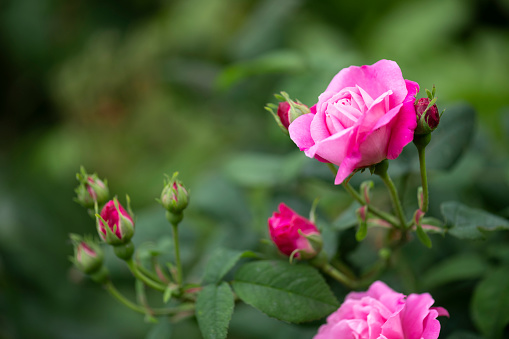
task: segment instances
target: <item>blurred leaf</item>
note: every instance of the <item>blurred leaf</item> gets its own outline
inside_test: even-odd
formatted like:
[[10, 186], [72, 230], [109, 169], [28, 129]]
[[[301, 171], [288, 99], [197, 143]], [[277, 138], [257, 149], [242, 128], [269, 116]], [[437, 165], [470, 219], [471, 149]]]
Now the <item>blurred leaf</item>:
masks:
[[306, 159], [299, 153], [292, 153], [286, 156], [263, 154], [245, 153], [234, 156], [231, 160], [226, 163], [225, 168], [226, 174], [236, 182], [242, 185], [251, 187], [268, 186], [272, 186], [286, 183], [295, 180]]
[[471, 208], [458, 202], [451, 201], [441, 204], [442, 213], [449, 228], [447, 232], [452, 235], [461, 239], [479, 239], [484, 237], [482, 232], [486, 231], [509, 230], [509, 221], [500, 217], [494, 215], [482, 210]]
[[216, 85], [220, 90], [224, 90], [230, 88], [238, 82], [254, 75], [274, 73], [292, 73], [304, 70], [305, 68], [305, 62], [302, 56], [296, 52], [288, 50], [277, 50], [265, 54], [257, 58], [246, 61], [240, 62], [226, 68], [218, 77], [216, 81]]
[[159, 322], [153, 326], [149, 332], [147, 334], [146, 339], [171, 339], [172, 335], [172, 327], [168, 320], [164, 318], [161, 318]]
[[298, 323], [322, 318], [336, 310], [339, 304], [321, 275], [314, 268], [303, 265], [293, 265], [279, 261], [258, 261], [245, 264], [236, 272], [233, 287], [240, 299], [270, 316], [280, 320]]
[[[475, 110], [469, 104], [461, 103], [447, 108], [440, 121], [438, 128], [432, 133], [432, 137], [430, 142], [426, 149], [426, 167], [429, 169], [442, 170], [450, 170], [461, 157], [471, 141], [475, 125]], [[413, 145], [408, 145], [397, 159], [391, 163], [390, 170], [391, 175], [398, 176], [410, 172], [419, 173], [419, 166], [418, 155]]]
[[472, 317], [479, 330], [488, 338], [501, 338], [503, 329], [509, 322], [509, 291], [509, 267], [502, 267], [497, 270], [487, 275], [477, 286], [474, 292], [471, 307]]
[[239, 259], [243, 257], [255, 255], [254, 253], [247, 251], [239, 251], [223, 248], [217, 248], [211, 256], [205, 269], [203, 281], [204, 284], [214, 283], [218, 283], [229, 270], [236, 264]]
[[215, 285], [208, 285], [204, 287], [198, 296], [196, 304], [196, 317], [202, 334], [205, 339], [215, 339], [226, 338], [229, 324], [233, 312], [234, 304], [234, 296], [229, 285], [225, 282], [217, 286]]
[[473, 254], [461, 254], [449, 258], [434, 265], [424, 274], [421, 282], [424, 289], [428, 290], [451, 282], [481, 277], [486, 271], [488, 267], [486, 262], [480, 256]]
[[355, 226], [359, 223], [358, 222], [356, 211], [361, 206], [358, 202], [353, 202], [332, 224], [332, 228], [337, 231], [341, 231]]

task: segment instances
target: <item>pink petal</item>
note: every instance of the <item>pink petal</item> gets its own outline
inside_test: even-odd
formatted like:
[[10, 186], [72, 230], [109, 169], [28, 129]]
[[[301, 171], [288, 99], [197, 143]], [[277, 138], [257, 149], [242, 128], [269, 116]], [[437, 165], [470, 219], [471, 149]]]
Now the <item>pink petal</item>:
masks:
[[434, 301], [430, 294], [426, 293], [421, 294], [411, 294], [407, 297], [405, 307], [401, 315], [401, 320], [406, 339], [421, 339], [423, 331], [423, 321], [428, 315], [430, 307], [433, 305]]
[[396, 62], [388, 60], [381, 60], [372, 65], [359, 66], [351, 66], [342, 70], [333, 78], [326, 91], [338, 92], [346, 87], [353, 87], [357, 85], [370, 94], [370, 96], [375, 98], [390, 89], [394, 92], [390, 99], [391, 107], [401, 102], [405, 99], [407, 93], [407, 89], [400, 69]]
[[301, 151], [305, 151], [314, 145], [315, 143], [311, 136], [310, 130], [310, 126], [315, 114], [309, 113], [299, 117], [291, 123], [288, 129], [289, 131], [290, 137], [295, 143]]
[[341, 164], [344, 158], [350, 150], [350, 141], [351, 137], [355, 130], [352, 126], [351, 128], [345, 129], [325, 139], [318, 142], [312, 147], [307, 151], [305, 152], [308, 157], [315, 157], [316, 155], [332, 163], [337, 164]]
[[405, 80], [408, 91], [408, 94], [403, 103], [403, 105], [398, 115], [398, 118], [391, 124], [392, 134], [388, 149], [387, 159], [393, 159], [397, 158], [405, 146], [412, 141], [415, 129], [417, 125], [414, 105], [415, 97], [419, 89], [419, 85], [413, 81]]

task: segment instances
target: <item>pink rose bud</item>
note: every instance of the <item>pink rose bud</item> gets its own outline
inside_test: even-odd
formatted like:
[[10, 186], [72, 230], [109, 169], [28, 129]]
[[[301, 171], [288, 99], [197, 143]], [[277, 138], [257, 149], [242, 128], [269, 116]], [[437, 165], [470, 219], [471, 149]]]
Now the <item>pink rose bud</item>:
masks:
[[385, 159], [396, 159], [407, 144], [412, 141], [416, 125], [414, 102], [415, 96], [419, 90], [419, 85], [412, 81], [404, 79], [401, 70], [396, 62], [388, 60], [381, 60], [372, 65], [359, 67], [353, 66], [341, 70], [332, 80], [324, 92], [319, 96], [317, 104], [310, 109], [310, 113], [302, 115], [291, 123], [288, 130], [291, 138], [308, 157], [340, 166], [334, 184], [340, 184], [355, 170], [375, 165]]
[[106, 203], [101, 212], [97, 217], [97, 227], [98, 233], [102, 240], [111, 245], [121, 245], [129, 243], [134, 233], [134, 222], [132, 217], [120, 204], [116, 198]]
[[189, 201], [189, 195], [188, 191], [180, 180], [177, 180], [178, 172], [175, 172], [172, 177], [168, 182], [165, 181], [163, 190], [161, 194], [161, 199], [159, 201], [168, 212], [178, 215], [181, 214], [188, 205]]
[[86, 274], [91, 274], [95, 273], [99, 271], [103, 264], [103, 251], [97, 243], [91, 239], [85, 239], [80, 236], [75, 234], [71, 234], [71, 239], [73, 243], [74, 247], [74, 257], [71, 259], [75, 265], [78, 269]]
[[282, 124], [287, 130], [290, 124], [290, 117], [289, 115], [291, 107], [289, 103], [285, 101], [284, 102], [280, 102], [278, 106], [277, 114]]
[[[291, 99], [286, 92], [281, 92], [281, 95], [275, 95], [278, 100], [280, 100], [278, 106], [273, 104], [269, 104], [265, 107], [273, 116], [279, 126], [283, 131], [283, 132], [288, 133], [288, 129], [290, 124], [299, 117], [303, 115], [312, 112], [310, 108], [299, 101], [295, 101]], [[274, 113], [274, 111], [277, 107], [277, 113]]]
[[322, 245], [322, 239], [320, 233], [314, 224], [307, 219], [299, 215], [283, 203], [279, 204], [279, 211], [273, 213], [272, 217], [268, 219], [269, 232], [272, 240], [281, 252], [285, 255], [299, 259], [310, 259], [314, 257], [321, 251]]
[[415, 105], [415, 108], [417, 120], [417, 127], [414, 133], [418, 135], [424, 134], [428, 134], [437, 128], [440, 120], [440, 115], [436, 104], [434, 104], [428, 108], [430, 102], [430, 98], [420, 98]]
[[348, 294], [339, 309], [327, 318], [327, 323], [320, 327], [315, 339], [357, 338], [361, 339], [376, 338], [412, 338], [437, 339], [440, 332], [440, 323], [436, 318], [440, 316], [449, 316], [448, 311], [441, 307], [431, 307], [434, 301], [430, 294], [426, 293], [420, 294], [410, 294], [408, 297], [394, 291], [381, 281], [375, 281], [366, 292], [352, 292]]
[[91, 175], [87, 174], [84, 168], [81, 166], [81, 173], [76, 174], [77, 180], [81, 183], [75, 190], [77, 196], [74, 200], [83, 206], [83, 207], [90, 208], [94, 207], [96, 201], [99, 204], [106, 202], [109, 196], [109, 190], [107, 186], [107, 182], [99, 179], [96, 173]]

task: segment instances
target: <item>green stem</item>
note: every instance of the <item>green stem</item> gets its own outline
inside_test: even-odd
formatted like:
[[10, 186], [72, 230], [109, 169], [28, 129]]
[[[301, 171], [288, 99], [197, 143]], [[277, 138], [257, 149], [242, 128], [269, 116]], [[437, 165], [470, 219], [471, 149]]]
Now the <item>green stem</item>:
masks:
[[126, 261], [126, 262], [129, 268], [135, 277], [140, 280], [148, 286], [156, 290], [163, 292], [166, 290], [166, 286], [158, 282], [152, 280], [143, 274], [138, 268], [135, 262], [131, 259], [130, 259]]
[[182, 280], [183, 272], [181, 263], [179, 247], [178, 228], [178, 223], [172, 223], [173, 237], [174, 239], [175, 257], [177, 269], [177, 274], [176, 281], [179, 286], [182, 286]]
[[406, 223], [402, 206], [397, 191], [396, 187], [387, 172], [387, 171], [381, 173], [377, 173], [388, 188], [396, 214], [399, 220], [400, 228], [405, 229], [406, 227]]
[[347, 276], [338, 270], [330, 264], [329, 264], [328, 260], [326, 256], [322, 251], [317, 256], [309, 261], [312, 265], [318, 268], [331, 277], [341, 283], [348, 288], [353, 289], [357, 287], [357, 282]]
[[[147, 310], [139, 305], [134, 303], [129, 300], [124, 296], [116, 289], [111, 281], [107, 281], [104, 285], [109, 293], [123, 304], [132, 310], [146, 315]], [[169, 308], [151, 309], [152, 315], [173, 315], [178, 313], [182, 311], [187, 311], [191, 309], [188, 305], [185, 309], [182, 304], [182, 307], [173, 308]]]
[[423, 203], [422, 210], [423, 212], [427, 212], [429, 207], [429, 199], [428, 186], [427, 177], [426, 166], [425, 151], [425, 147], [417, 147], [418, 151], [421, 179], [421, 183], [423, 190], [423, 200], [422, 205]]
[[155, 282], [162, 283], [163, 283], [158, 276], [154, 273], [150, 271], [146, 268], [140, 264], [137, 264], [137, 267], [140, 272], [147, 277]]
[[[398, 221], [391, 215], [387, 213], [380, 210], [374, 206], [368, 205], [368, 211], [371, 213], [388, 222], [392, 225], [397, 227]], [[362, 197], [347, 181], [343, 181], [342, 185], [347, 192], [358, 202], [363, 206], [367, 204]], [[327, 163], [328, 167], [335, 176], [337, 174], [337, 170], [333, 164]]]

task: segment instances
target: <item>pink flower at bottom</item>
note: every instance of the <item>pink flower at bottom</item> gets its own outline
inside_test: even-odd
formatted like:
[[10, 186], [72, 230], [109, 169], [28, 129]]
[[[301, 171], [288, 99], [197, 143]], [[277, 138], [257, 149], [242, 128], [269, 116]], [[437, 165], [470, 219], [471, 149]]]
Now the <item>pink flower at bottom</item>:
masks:
[[347, 295], [344, 302], [339, 309], [327, 318], [327, 323], [321, 326], [313, 339], [437, 339], [440, 332], [440, 324], [436, 317], [441, 316], [449, 316], [448, 311], [441, 307], [431, 307], [434, 301], [430, 294], [426, 293], [420, 294], [411, 294], [407, 297], [394, 291], [381, 281], [375, 281], [366, 292], [352, 292]]

